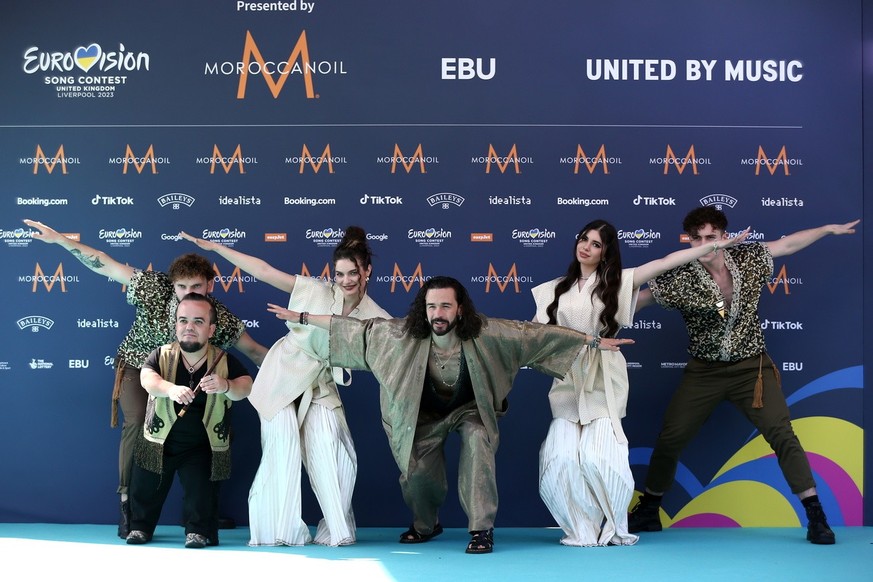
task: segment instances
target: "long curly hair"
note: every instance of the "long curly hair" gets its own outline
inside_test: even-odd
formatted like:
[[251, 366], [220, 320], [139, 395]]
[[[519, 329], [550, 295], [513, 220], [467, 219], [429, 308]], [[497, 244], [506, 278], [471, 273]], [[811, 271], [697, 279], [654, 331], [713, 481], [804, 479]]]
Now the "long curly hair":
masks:
[[581, 267], [576, 256], [577, 243], [592, 230], [598, 231], [603, 244], [601, 260], [596, 269], [597, 282], [592, 294], [603, 302], [604, 308], [599, 318], [602, 327], [598, 332], [605, 337], [614, 337], [618, 332], [620, 327], [615, 317], [618, 309], [618, 291], [620, 286], [622, 266], [617, 231], [613, 225], [601, 219], [597, 219], [584, 226], [577, 236], [573, 248], [573, 258], [564, 276], [557, 284], [553, 301], [547, 308], [548, 324], [556, 324], [556, 316], [560, 296], [569, 291], [581, 276]]
[[479, 336], [483, 323], [482, 318], [478, 313], [467, 291], [459, 281], [453, 278], [445, 276], [436, 276], [426, 281], [421, 288], [411, 304], [404, 326], [404, 332], [417, 339], [424, 339], [430, 337], [431, 327], [427, 318], [426, 307], [426, 294], [432, 289], [440, 289], [453, 288], [460, 311], [459, 319], [455, 330], [460, 339], [468, 340]]

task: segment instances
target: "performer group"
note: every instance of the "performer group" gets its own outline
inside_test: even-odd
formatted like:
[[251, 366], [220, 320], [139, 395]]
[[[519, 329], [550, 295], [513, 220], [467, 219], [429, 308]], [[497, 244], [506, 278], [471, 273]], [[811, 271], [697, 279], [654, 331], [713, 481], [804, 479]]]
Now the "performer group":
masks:
[[[746, 416], [774, 451], [786, 480], [807, 512], [806, 538], [813, 544], [835, 544], [805, 452], [793, 430], [776, 363], [768, 356], [758, 314], [760, 294], [774, 272], [773, 258], [793, 254], [825, 236], [854, 233], [858, 221], [803, 230], [768, 243], [747, 242], [748, 228], [731, 238], [725, 213], [706, 205], [690, 211], [682, 224], [691, 246], [634, 268], [622, 265], [617, 231], [607, 220], [592, 220], [578, 232], [565, 274], [532, 289], [536, 313], [532, 322], [492, 318], [478, 312], [465, 286], [449, 275], [425, 280], [405, 316], [393, 318], [367, 294], [373, 256], [364, 229], [351, 225], [333, 253], [334, 276], [331, 282], [283, 272], [260, 259], [222, 245], [180, 233], [204, 251], [216, 253], [258, 279], [290, 294], [287, 305], [268, 304], [268, 311], [284, 321], [289, 331], [268, 349], [249, 336], [242, 321], [211, 295], [215, 274], [208, 259], [193, 253], [176, 258], [165, 273], [132, 268], [39, 222], [25, 219], [37, 239], [63, 247], [91, 270], [127, 286], [127, 302], [135, 307], [134, 322], [118, 349], [113, 397], [113, 427], [120, 406], [123, 418], [119, 451], [119, 536], [129, 544], [150, 543], [176, 473], [183, 490], [184, 546], [198, 548], [219, 545], [219, 483], [229, 478], [233, 403], [247, 398], [260, 417], [262, 458], [249, 492], [250, 546], [348, 545], [357, 542], [352, 500], [358, 462], [338, 387], [350, 384], [353, 369], [371, 372], [379, 384], [382, 423], [399, 473], [400, 489], [412, 521], [397, 541], [403, 544], [427, 543], [444, 531], [438, 514], [448, 492], [444, 448], [451, 432], [460, 436], [457, 490], [470, 536], [467, 554], [492, 553], [498, 504], [495, 459], [500, 439], [498, 420], [507, 410], [509, 393], [518, 370], [527, 366], [554, 378], [548, 397], [553, 417], [539, 454], [539, 494], [563, 532], [560, 543], [570, 546], [634, 545], [640, 532], [661, 531], [661, 501], [673, 482], [681, 454], [719, 403], [728, 400]], [[680, 312], [687, 326], [689, 362], [667, 409], [640, 496], [630, 512], [635, 486], [629, 463], [628, 440], [622, 428], [630, 386], [622, 348], [635, 342], [617, 335], [632, 324], [635, 312], [655, 303]], [[323, 516], [313, 533], [302, 518], [301, 480], [304, 467]], [[229, 350], [234, 347], [259, 368], [254, 375]]]

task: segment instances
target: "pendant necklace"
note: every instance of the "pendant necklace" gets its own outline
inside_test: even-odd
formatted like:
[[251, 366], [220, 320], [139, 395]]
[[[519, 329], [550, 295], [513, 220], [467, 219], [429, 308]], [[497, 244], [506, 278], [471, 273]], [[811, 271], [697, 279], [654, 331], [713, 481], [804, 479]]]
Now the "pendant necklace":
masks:
[[434, 356], [434, 360], [439, 368], [439, 374], [443, 383], [452, 389], [456, 385], [460, 377], [461, 371], [461, 364], [460, 357], [462, 350], [462, 346], [459, 346], [457, 353], [459, 357], [458, 362], [458, 373], [453, 382], [448, 382], [444, 376], [443, 371], [447, 365], [455, 355], [454, 351], [444, 360], [441, 359], [432, 340], [432, 347], [431, 352]]
[[208, 353], [204, 353], [202, 357], [196, 362], [192, 366], [188, 361], [182, 353], [182, 358], [186, 365], [188, 369], [189, 374], [193, 374], [194, 371], [199, 365], [206, 357]]

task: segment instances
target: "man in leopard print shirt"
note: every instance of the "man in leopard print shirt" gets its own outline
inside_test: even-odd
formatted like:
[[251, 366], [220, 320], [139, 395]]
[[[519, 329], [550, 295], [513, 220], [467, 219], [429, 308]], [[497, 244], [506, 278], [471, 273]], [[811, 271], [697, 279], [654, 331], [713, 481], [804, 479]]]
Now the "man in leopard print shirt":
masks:
[[806, 454], [792, 429], [789, 410], [783, 394], [777, 369], [767, 353], [758, 315], [758, 305], [763, 286], [773, 274], [773, 258], [792, 254], [829, 234], [852, 234], [857, 221], [841, 225], [832, 224], [797, 232], [772, 242], [744, 244], [720, 250], [720, 242], [726, 238], [727, 218], [722, 211], [706, 206], [690, 211], [683, 223], [683, 228], [690, 237], [692, 246], [711, 245], [712, 252], [691, 263], [669, 271], [649, 282], [652, 298], [666, 308], [679, 310], [686, 324], [690, 340], [688, 351], [691, 356], [681, 382], [666, 411], [663, 425], [650, 460], [645, 491], [629, 516], [629, 532], [662, 530], [659, 512], [662, 496], [673, 482], [681, 453], [720, 401], [729, 400], [753, 423], [774, 451], [784, 475], [793, 493], [797, 494], [806, 509], [809, 521], [807, 539], [815, 544], [834, 544], [835, 540], [817, 495], [816, 486]]

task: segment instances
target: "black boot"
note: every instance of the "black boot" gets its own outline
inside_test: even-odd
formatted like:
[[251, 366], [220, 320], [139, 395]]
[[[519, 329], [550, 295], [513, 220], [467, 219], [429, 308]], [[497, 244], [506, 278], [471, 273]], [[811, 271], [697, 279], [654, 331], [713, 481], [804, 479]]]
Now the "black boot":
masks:
[[806, 508], [808, 520], [807, 540], [814, 544], [830, 545], [835, 543], [835, 535], [829, 526], [824, 512], [820, 502], [816, 501], [809, 504]]
[[631, 533], [662, 531], [659, 512], [661, 504], [647, 499], [642, 495], [638, 502], [628, 514], [628, 531]]
[[130, 504], [129, 500], [120, 502], [120, 515], [118, 529], [118, 537], [122, 539], [127, 539], [128, 535], [130, 532]]

